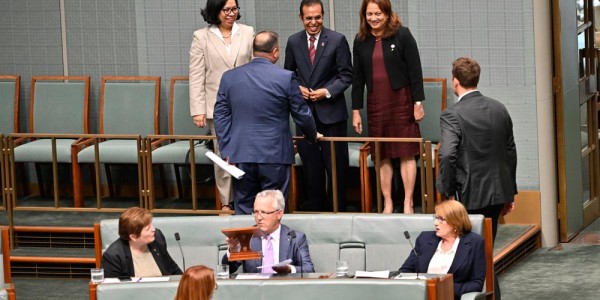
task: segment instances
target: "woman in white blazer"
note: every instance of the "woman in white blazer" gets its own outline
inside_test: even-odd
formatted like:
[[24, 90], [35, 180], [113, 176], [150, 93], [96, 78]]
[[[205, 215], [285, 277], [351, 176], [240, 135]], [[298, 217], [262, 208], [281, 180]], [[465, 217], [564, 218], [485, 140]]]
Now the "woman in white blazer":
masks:
[[[209, 25], [194, 32], [190, 53], [189, 77], [190, 99], [190, 111], [194, 124], [199, 127], [203, 127], [208, 124], [212, 135], [214, 135], [213, 111], [216, 100], [216, 96], [221, 78], [225, 71], [244, 64], [250, 61], [252, 57], [252, 46], [254, 34], [253, 28], [236, 22], [240, 17], [238, 0], [208, 0], [205, 7], [201, 12], [204, 19]], [[230, 210], [231, 190], [231, 176], [215, 165], [215, 178], [223, 210]], [[218, 143], [214, 142], [215, 153], [219, 155]]]

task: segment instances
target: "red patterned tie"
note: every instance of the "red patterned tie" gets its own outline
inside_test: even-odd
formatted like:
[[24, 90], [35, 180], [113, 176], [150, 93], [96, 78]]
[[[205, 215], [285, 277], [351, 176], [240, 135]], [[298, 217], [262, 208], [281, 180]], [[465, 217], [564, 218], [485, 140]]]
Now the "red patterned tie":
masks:
[[310, 43], [309, 48], [309, 53], [311, 64], [314, 64], [314, 60], [316, 52], [315, 43], [316, 38], [313, 36], [312, 35], [309, 39]]

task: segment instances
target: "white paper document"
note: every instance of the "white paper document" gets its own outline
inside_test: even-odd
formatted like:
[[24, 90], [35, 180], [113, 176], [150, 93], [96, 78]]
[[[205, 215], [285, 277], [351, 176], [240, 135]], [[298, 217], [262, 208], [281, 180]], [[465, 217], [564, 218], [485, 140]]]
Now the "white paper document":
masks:
[[168, 276], [162, 276], [160, 277], [132, 277], [132, 282], [165, 282], [169, 281], [170, 277]]
[[383, 271], [361, 271], [357, 270], [355, 274], [355, 277], [358, 278], [382, 278], [386, 279], [389, 278], [389, 274], [390, 272], [389, 270]]
[[131, 277], [130, 276], [131, 280], [124, 281], [118, 278], [105, 278], [103, 282], [104, 284], [121, 283], [126, 283], [147, 282], [166, 282], [170, 280], [170, 276], [162, 276], [160, 277]]
[[212, 161], [216, 164], [221, 168], [237, 179], [241, 179], [245, 173], [245, 172], [233, 165], [229, 164], [211, 151], [207, 151], [205, 155]]
[[265, 274], [257, 273], [253, 274], [247, 273], [243, 273], [245, 274], [238, 274], [235, 279], [269, 279], [271, 276], [271, 274]]
[[272, 265], [263, 266], [259, 266], [256, 268], [260, 269], [266, 267], [280, 267], [285, 266], [291, 264], [292, 260], [291, 259], [287, 259], [285, 260], [280, 262]]

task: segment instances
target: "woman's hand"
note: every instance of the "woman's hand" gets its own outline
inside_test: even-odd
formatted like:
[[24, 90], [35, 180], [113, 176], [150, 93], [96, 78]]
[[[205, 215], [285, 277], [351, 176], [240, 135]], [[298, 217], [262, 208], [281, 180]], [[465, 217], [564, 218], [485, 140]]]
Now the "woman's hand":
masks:
[[353, 112], [352, 122], [354, 129], [358, 134], [362, 134], [362, 122], [359, 110], [354, 109]]
[[192, 117], [193, 119], [193, 121], [196, 126], [201, 128], [205, 126], [206, 124], [206, 115], [202, 114], [200, 115], [196, 115]]
[[423, 119], [425, 115], [424, 109], [422, 104], [419, 103], [414, 105], [414, 116], [415, 120], [417, 123]]

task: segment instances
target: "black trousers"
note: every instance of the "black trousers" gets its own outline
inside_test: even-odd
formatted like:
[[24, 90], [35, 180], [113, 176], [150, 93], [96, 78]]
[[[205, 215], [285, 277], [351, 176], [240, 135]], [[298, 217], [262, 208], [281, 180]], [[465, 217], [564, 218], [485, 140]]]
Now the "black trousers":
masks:
[[[497, 229], [498, 221], [503, 209], [504, 204], [497, 204], [499, 205], [494, 205], [474, 210], [468, 210], [468, 214], [481, 214], [492, 219], [492, 226], [493, 242], [495, 242], [495, 238], [497, 233]], [[501, 294], [497, 276], [495, 273], [494, 280], [494, 292], [496, 300], [501, 300]]]

